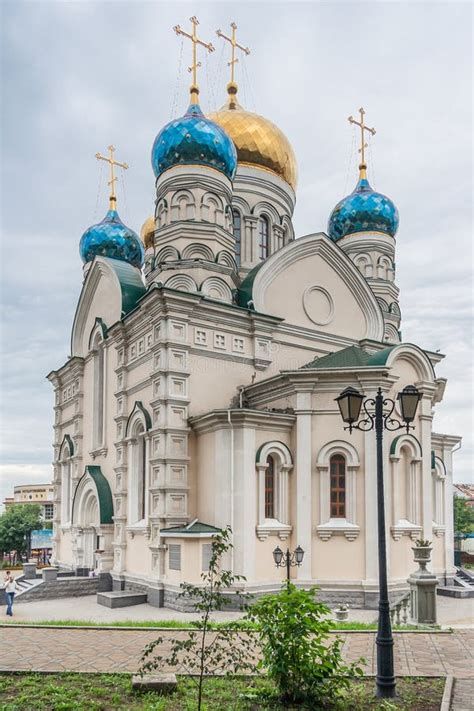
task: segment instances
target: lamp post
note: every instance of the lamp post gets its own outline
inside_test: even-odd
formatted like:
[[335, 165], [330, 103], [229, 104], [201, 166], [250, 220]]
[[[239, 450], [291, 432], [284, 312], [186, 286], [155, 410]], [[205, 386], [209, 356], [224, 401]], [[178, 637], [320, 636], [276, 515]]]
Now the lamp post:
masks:
[[286, 566], [286, 571], [287, 589], [289, 589], [290, 581], [290, 567], [301, 566], [304, 556], [304, 551], [299, 545], [292, 554], [288, 548], [285, 554], [279, 547], [274, 549], [273, 554], [274, 561], [277, 568]]
[[[375, 429], [376, 437], [377, 488], [378, 534], [379, 593], [379, 612], [376, 642], [377, 646], [377, 697], [390, 698], [395, 696], [395, 684], [393, 653], [393, 642], [388, 595], [384, 491], [383, 468], [383, 451], [382, 447], [384, 430], [393, 431], [405, 428], [407, 432], [415, 427], [410, 423], [414, 420], [421, 395], [415, 387], [410, 385], [405, 387], [397, 396], [403, 422], [391, 417], [395, 407], [395, 401], [385, 397], [379, 387], [375, 398], [367, 398], [355, 389], [351, 387], [346, 388], [336, 400], [343, 420], [347, 423], [347, 428], [351, 434], [353, 429], [368, 431]], [[359, 420], [362, 404], [364, 408], [364, 416]]]

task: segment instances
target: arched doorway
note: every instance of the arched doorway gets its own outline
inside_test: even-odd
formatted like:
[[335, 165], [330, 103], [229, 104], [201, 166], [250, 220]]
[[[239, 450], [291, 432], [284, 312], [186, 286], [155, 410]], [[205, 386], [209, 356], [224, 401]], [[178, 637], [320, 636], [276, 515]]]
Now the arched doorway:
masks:
[[110, 487], [106, 478], [102, 473], [100, 467], [94, 466], [88, 466], [78, 484], [75, 491], [72, 509], [73, 557], [73, 562], [75, 569], [86, 575], [88, 571], [107, 572], [112, 568], [113, 562], [112, 540], [113, 536], [113, 502]]

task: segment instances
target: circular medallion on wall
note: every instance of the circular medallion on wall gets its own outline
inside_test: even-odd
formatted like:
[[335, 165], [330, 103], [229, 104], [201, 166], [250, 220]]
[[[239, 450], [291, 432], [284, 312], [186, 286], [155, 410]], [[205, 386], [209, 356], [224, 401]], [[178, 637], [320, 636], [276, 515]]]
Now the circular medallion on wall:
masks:
[[317, 325], [322, 326], [328, 325], [333, 320], [334, 312], [334, 303], [332, 298], [328, 291], [322, 287], [318, 286], [310, 286], [305, 291], [303, 295], [303, 307], [306, 314], [311, 321]]

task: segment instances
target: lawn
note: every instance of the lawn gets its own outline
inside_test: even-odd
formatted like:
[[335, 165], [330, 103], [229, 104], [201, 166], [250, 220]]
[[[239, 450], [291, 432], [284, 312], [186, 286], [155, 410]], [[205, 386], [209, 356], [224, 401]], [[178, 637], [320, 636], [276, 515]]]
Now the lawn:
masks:
[[[191, 629], [195, 627], [192, 623], [178, 620], [145, 620], [141, 621], [135, 620], [128, 620], [104, 622], [99, 622], [84, 620], [65, 620], [18, 621], [14, 618], [9, 621], [2, 621], [2, 624], [29, 625], [38, 626], [69, 627], [98, 627], [100, 628], [109, 627], [113, 628], [118, 627], [172, 629]], [[337, 621], [335, 624], [334, 632], [343, 631], [375, 631], [377, 628], [377, 623], [351, 622], [352, 621], [342, 622]], [[433, 631], [433, 627], [427, 627], [408, 625], [393, 625], [393, 631], [400, 631], [407, 630], [410, 631]], [[254, 629], [255, 625], [253, 623], [234, 621], [231, 626], [238, 626], [244, 629]], [[230, 626], [229, 622], [215, 622], [210, 624], [210, 627], [216, 629]]]
[[[195, 683], [190, 678], [180, 678], [177, 692], [167, 697], [162, 697], [150, 692], [142, 694], [132, 691], [130, 674], [63, 674], [14, 673], [0, 675], [0, 694], [2, 711], [112, 711], [123, 709], [134, 711], [196, 711]], [[402, 711], [439, 711], [444, 685], [444, 678], [398, 678], [398, 697], [389, 703], [377, 700], [374, 695], [374, 678], [367, 678], [353, 683], [350, 690], [337, 708], [338, 711]], [[246, 679], [242, 678], [222, 679], [214, 678], [206, 681], [204, 695], [206, 711], [284, 711], [292, 708], [276, 702], [273, 685], [264, 678]], [[299, 706], [299, 711], [306, 707]], [[312, 706], [312, 711], [318, 711]]]

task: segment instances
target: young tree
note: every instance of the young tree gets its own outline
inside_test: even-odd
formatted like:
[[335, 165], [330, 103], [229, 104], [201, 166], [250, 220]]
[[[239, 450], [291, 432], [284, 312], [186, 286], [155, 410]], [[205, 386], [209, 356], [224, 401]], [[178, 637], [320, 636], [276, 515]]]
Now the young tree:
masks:
[[166, 642], [171, 645], [171, 652], [166, 656], [154, 653], [164, 642], [164, 638], [160, 637], [145, 647], [142, 657], [141, 674], [159, 669], [173, 668], [179, 673], [190, 674], [197, 684], [197, 707], [198, 711], [202, 708], [203, 683], [205, 676], [215, 674], [230, 675], [247, 673], [255, 668], [254, 640], [235, 623], [216, 628], [212, 626], [211, 617], [213, 612], [222, 610], [231, 603], [231, 590], [236, 599], [241, 598], [241, 609], [246, 608], [245, 599], [235, 585], [245, 580], [244, 576], [234, 575], [230, 570], [222, 570], [220, 566], [222, 557], [232, 546], [230, 540], [231, 530], [229, 526], [215, 535], [212, 542], [212, 551], [208, 571], [201, 574], [201, 585], [186, 583], [181, 584], [180, 598], [189, 600], [200, 614], [200, 620], [191, 624], [196, 628]]
[[28, 554], [30, 549], [31, 531], [43, 528], [43, 522], [41, 518], [41, 507], [37, 504], [19, 504], [8, 506], [4, 513], [0, 515], [0, 550], [5, 553], [15, 550], [18, 555], [22, 556]]
[[279, 594], [262, 596], [248, 611], [247, 618], [257, 626], [257, 639], [263, 656], [257, 667], [266, 670], [278, 689], [280, 699], [285, 705], [304, 704], [315, 709], [336, 700], [341, 691], [347, 688], [351, 678], [362, 676], [361, 659], [351, 664], [345, 664], [341, 655], [342, 640], [338, 638], [329, 642], [329, 635], [335, 624], [329, 619], [330, 609], [316, 599], [316, 587], [308, 590], [299, 589], [292, 583], [285, 583]]
[[454, 504], [454, 533], [467, 534], [474, 531], [474, 507], [470, 506], [466, 499], [456, 495], [454, 495], [453, 506]]

